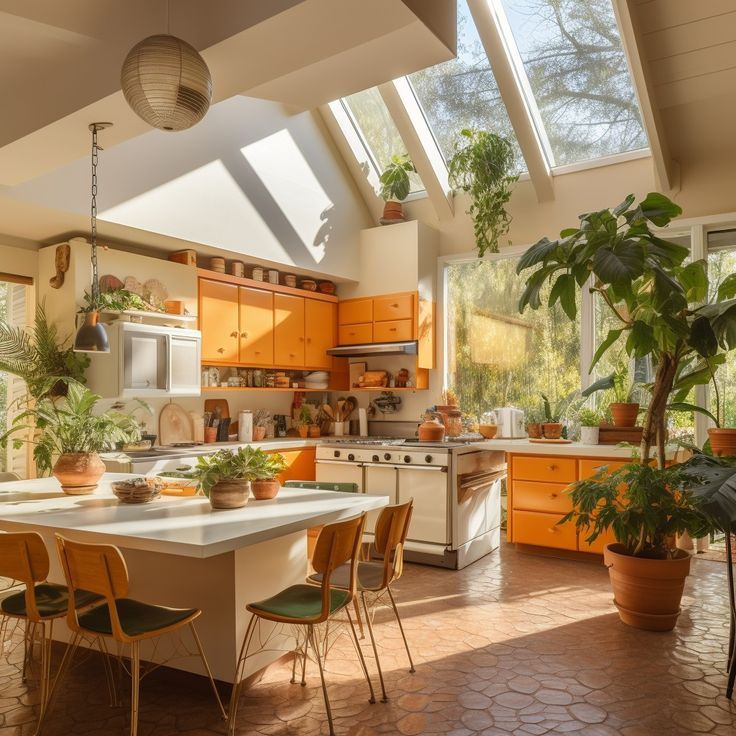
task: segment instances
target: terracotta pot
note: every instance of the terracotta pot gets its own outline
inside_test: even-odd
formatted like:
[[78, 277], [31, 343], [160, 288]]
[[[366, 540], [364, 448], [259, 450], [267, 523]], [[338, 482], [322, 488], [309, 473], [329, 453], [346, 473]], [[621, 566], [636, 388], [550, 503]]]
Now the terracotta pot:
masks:
[[310, 425], [308, 428], [308, 436], [311, 438], [317, 438], [321, 436], [321, 431], [319, 425]]
[[427, 419], [419, 425], [417, 432], [418, 439], [421, 441], [425, 441], [438, 442], [444, 440], [445, 430], [445, 426], [440, 422], [438, 418], [434, 417], [434, 418]]
[[253, 429], [253, 441], [261, 441], [265, 438], [266, 432], [266, 427], [260, 426], [254, 426]]
[[65, 453], [60, 456], [53, 467], [53, 475], [60, 482], [63, 492], [69, 495], [86, 495], [94, 492], [106, 468], [104, 463], [96, 453]]
[[251, 488], [254, 499], [259, 500], [269, 500], [276, 497], [281, 487], [279, 480], [276, 478], [271, 479], [262, 479], [252, 481]]
[[210, 489], [209, 496], [210, 503], [213, 509], [228, 509], [241, 508], [247, 504], [251, 485], [249, 481], [241, 479], [233, 479], [219, 481]]
[[562, 423], [556, 422], [546, 422], [542, 424], [542, 433], [545, 439], [560, 439], [562, 432], [563, 427]]
[[608, 568], [614, 595], [614, 602], [619, 611], [619, 616], [622, 622], [635, 628], [652, 631], [669, 631], [673, 629], [680, 613], [680, 603], [686, 578], [690, 569], [690, 555], [683, 550], [676, 550], [674, 559], [651, 559], [635, 557], [625, 554], [623, 544], [608, 544], [604, 550], [604, 563]]
[[305, 426], [300, 426], [296, 429], [298, 429], [298, 433], [301, 438], [307, 438], [309, 433], [309, 426], [307, 425], [303, 425]]
[[542, 435], [542, 424], [534, 422], [527, 424], [527, 431], [529, 438], [539, 439]]
[[708, 433], [713, 454], [717, 456], [736, 456], [736, 428], [709, 428]]
[[385, 204], [383, 214], [383, 219], [388, 220], [404, 220], [404, 215], [402, 205], [400, 202], [392, 201], [387, 201]]
[[635, 427], [639, 410], [639, 403], [611, 403], [609, 408], [611, 412], [614, 427]]

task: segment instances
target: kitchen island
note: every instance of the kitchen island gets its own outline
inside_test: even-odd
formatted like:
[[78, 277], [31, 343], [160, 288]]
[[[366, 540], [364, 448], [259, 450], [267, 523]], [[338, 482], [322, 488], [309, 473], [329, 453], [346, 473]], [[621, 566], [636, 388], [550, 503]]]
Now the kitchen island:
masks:
[[[342, 520], [388, 505], [387, 497], [284, 488], [273, 501], [251, 501], [242, 509], [213, 511], [204, 497], [162, 497], [144, 505], [122, 505], [112, 493], [110, 482], [135, 476], [107, 473], [94, 495], [65, 496], [54, 478], [0, 483], [0, 531], [38, 531], [44, 538], [51, 557], [50, 581], [64, 582], [53, 539], [55, 532], [82, 542], [114, 544], [123, 551], [131, 579], [129, 597], [173, 607], [199, 607], [204, 612], [196, 624], [216, 679], [232, 682], [238, 651], [249, 617], [244, 606], [249, 602], [265, 598], [292, 584], [303, 583], [307, 572], [307, 529]], [[168, 661], [177, 649], [175, 641], [169, 637], [160, 643], [157, 652], [142, 650], [142, 657], [203, 675], [200, 659], [191, 657]], [[291, 645], [287, 635], [271, 640], [269, 650], [251, 659], [246, 674], [254, 673], [279, 657]], [[59, 639], [65, 639], [67, 632], [59, 626]]]

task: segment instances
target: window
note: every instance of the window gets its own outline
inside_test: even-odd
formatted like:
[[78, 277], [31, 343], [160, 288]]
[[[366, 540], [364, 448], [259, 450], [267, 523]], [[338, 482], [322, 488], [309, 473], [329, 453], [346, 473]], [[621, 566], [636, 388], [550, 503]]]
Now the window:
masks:
[[644, 148], [648, 145], [610, 0], [488, 0], [496, 4], [502, 22], [507, 20], [507, 40], [531, 110], [536, 115], [540, 138], [548, 143], [547, 157], [551, 166], [567, 164]]
[[488, 59], [471, 16], [466, 0], [458, 0], [458, 13], [457, 58], [415, 73], [408, 77], [431, 129], [446, 160], [451, 157], [456, 139], [460, 130], [464, 128], [483, 129], [511, 138], [517, 154], [517, 171], [523, 171], [524, 163], [506, 109], [502, 100]]
[[[370, 157], [369, 163], [379, 175], [389, 163], [392, 155], [406, 153], [407, 149], [401, 136], [377, 88], [376, 87], [353, 94], [341, 100]], [[410, 174], [411, 192], [423, 191], [424, 187], [417, 173]]]
[[[526, 310], [522, 316], [518, 311], [518, 301], [524, 286], [525, 277], [516, 275], [517, 257], [491, 259], [448, 264], [446, 274], [447, 296], [447, 349], [446, 384], [457, 393], [461, 405], [466, 412], [480, 416], [485, 412], [500, 407], [514, 405], [528, 413], [539, 414], [542, 404], [541, 393], [547, 395], [553, 403], [580, 388], [580, 321], [571, 322], [560, 309]], [[544, 303], [549, 289], [542, 297]]]

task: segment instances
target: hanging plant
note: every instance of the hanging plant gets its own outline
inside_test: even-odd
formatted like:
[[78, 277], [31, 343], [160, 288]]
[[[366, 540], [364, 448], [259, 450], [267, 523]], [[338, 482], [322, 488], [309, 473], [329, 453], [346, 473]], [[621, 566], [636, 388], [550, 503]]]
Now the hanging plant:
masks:
[[487, 252], [498, 252], [500, 238], [508, 232], [511, 219], [505, 207], [510, 198], [513, 184], [518, 180], [518, 174], [511, 173], [515, 162], [514, 150], [508, 138], [483, 130], [462, 129], [460, 133], [460, 138], [455, 144], [455, 151], [448, 163], [450, 185], [471, 195], [471, 203], [467, 213], [472, 218], [477, 250], [481, 257]]

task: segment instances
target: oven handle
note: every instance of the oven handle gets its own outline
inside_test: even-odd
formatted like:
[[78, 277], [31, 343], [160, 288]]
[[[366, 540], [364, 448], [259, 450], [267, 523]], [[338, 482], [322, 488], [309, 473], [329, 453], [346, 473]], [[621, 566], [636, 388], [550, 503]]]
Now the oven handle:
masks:
[[319, 459], [314, 462], [317, 464], [336, 465], [340, 466], [363, 467], [364, 463], [352, 461], [326, 460]]
[[447, 474], [448, 470], [447, 466], [416, 466], [408, 464], [380, 464], [382, 463], [374, 464], [367, 463], [363, 466], [380, 467], [387, 467], [394, 468], [398, 470], [404, 469], [433, 472], [443, 472]]
[[467, 497], [484, 489], [488, 488], [496, 481], [502, 478], [506, 475], [506, 471], [500, 470], [498, 471], [484, 472], [473, 474], [469, 474], [460, 477], [457, 490], [458, 498], [458, 503], [464, 502]]

